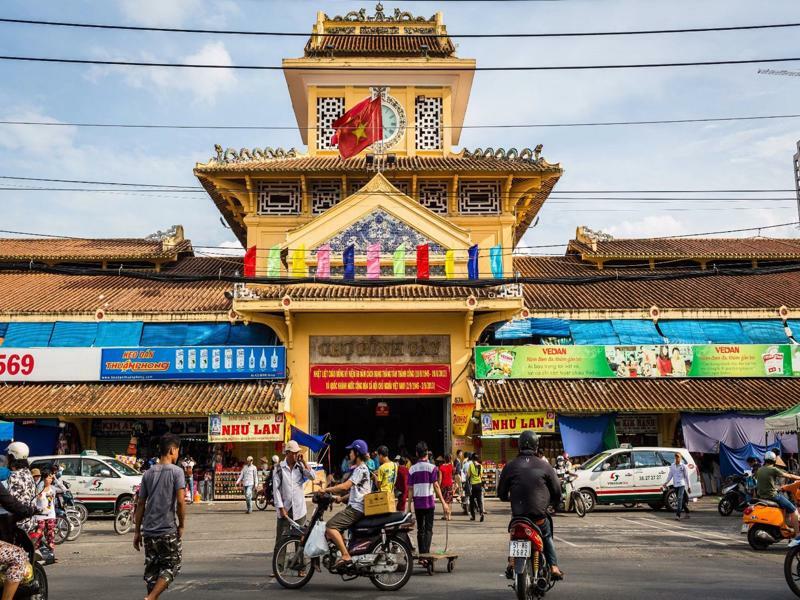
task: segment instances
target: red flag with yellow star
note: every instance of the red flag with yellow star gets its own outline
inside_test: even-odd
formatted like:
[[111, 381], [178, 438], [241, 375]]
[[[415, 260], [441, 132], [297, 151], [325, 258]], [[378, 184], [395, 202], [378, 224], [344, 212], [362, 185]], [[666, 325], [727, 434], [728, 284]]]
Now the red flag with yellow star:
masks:
[[338, 146], [340, 156], [344, 159], [354, 156], [375, 142], [380, 141], [383, 137], [381, 102], [380, 95], [374, 99], [368, 98], [360, 102], [338, 119], [332, 123], [332, 127], [336, 130], [331, 139], [331, 143]]

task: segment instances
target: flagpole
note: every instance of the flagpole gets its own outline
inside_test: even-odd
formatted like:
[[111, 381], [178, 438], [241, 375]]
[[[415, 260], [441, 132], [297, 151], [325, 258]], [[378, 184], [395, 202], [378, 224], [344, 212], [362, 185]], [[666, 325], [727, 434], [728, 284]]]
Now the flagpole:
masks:
[[[381, 173], [381, 165], [383, 161], [384, 154], [384, 144], [382, 139], [373, 143], [372, 146], [374, 158], [373, 167], [377, 173]], [[373, 100], [380, 97], [382, 103], [385, 100], [389, 90], [389, 88], [385, 86], [375, 86], [370, 88], [371, 98]], [[370, 169], [369, 165], [367, 168]]]

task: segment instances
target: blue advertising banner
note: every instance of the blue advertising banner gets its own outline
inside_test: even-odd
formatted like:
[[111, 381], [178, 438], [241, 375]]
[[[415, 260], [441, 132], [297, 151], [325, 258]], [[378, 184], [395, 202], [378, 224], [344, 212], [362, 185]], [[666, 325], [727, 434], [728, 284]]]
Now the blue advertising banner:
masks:
[[277, 379], [286, 377], [286, 355], [284, 346], [204, 346], [200, 347], [108, 348], [102, 349], [100, 381], [151, 380], [198, 380], [221, 379]]

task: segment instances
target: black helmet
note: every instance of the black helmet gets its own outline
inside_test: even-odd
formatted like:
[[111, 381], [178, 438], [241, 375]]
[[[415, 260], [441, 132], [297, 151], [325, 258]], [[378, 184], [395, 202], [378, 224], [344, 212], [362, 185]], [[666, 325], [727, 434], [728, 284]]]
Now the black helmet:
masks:
[[528, 430], [521, 432], [519, 437], [518, 444], [519, 450], [531, 450], [535, 452], [537, 450], [539, 443], [539, 436], [535, 432]]

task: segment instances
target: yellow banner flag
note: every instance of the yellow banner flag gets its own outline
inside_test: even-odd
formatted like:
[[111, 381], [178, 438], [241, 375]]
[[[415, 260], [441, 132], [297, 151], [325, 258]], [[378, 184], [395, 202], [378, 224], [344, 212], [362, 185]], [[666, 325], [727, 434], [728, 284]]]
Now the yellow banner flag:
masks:
[[476, 407], [476, 402], [471, 402], [469, 403], [455, 403], [451, 405], [452, 419], [452, 424], [453, 434], [457, 436], [464, 436], [468, 431], [473, 412]]
[[445, 273], [447, 279], [453, 279], [455, 274], [455, 265], [454, 250], [446, 250], [445, 261]]
[[291, 277], [307, 277], [307, 267], [305, 261], [305, 249], [304, 244], [300, 244], [292, 253], [291, 268]]

